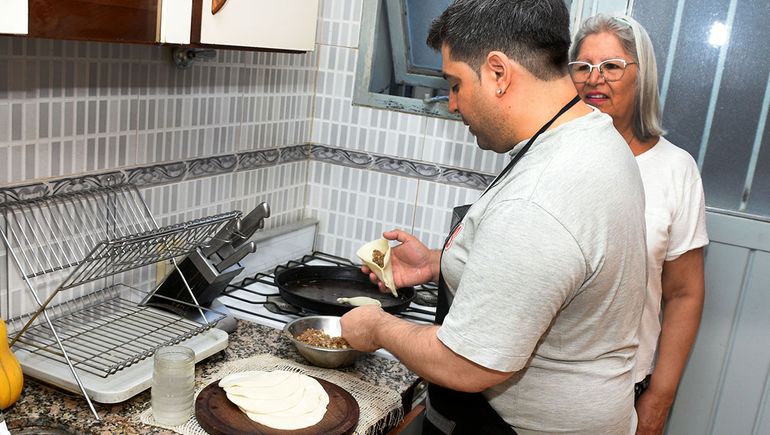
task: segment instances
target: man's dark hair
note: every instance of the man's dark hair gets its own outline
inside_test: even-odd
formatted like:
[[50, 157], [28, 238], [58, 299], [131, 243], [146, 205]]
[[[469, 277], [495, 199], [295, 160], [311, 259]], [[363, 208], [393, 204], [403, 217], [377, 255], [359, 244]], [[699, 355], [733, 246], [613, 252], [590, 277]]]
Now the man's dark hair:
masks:
[[567, 73], [568, 51], [570, 43], [569, 24], [569, 12], [563, 0], [455, 0], [431, 25], [426, 44], [439, 52], [444, 42], [449, 47], [453, 60], [464, 62], [478, 72], [490, 51], [501, 51], [541, 80], [551, 80], [563, 76]]

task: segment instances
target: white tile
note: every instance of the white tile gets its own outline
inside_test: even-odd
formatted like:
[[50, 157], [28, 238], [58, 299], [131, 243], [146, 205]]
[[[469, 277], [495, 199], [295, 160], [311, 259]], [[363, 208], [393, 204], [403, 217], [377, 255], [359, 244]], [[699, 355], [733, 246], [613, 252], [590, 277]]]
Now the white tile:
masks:
[[424, 153], [420, 156], [423, 160], [454, 167], [490, 174], [497, 174], [509, 160], [508, 155], [482, 150], [478, 147], [475, 137], [469, 133], [468, 128], [460, 121], [435, 118], [428, 118], [426, 125], [424, 147]]
[[11, 139], [11, 105], [4, 101], [0, 100], [0, 147], [7, 146]]
[[321, 44], [351, 47], [358, 47], [363, 0], [321, 0], [319, 7], [319, 18], [317, 28], [317, 43]]
[[307, 216], [319, 219], [318, 235], [316, 249], [355, 260], [355, 251], [362, 245], [369, 241], [380, 237], [383, 231], [397, 228], [412, 231], [418, 180], [366, 170], [328, 164], [321, 162], [311, 162], [309, 175]]
[[424, 130], [427, 120], [424, 116], [358, 106], [352, 103], [357, 51], [351, 48], [322, 46], [318, 50], [319, 60], [318, 83], [316, 91], [313, 129], [311, 139], [314, 143], [343, 148], [409, 159], [419, 159], [423, 153]]
[[431, 249], [437, 249], [441, 247], [449, 230], [453, 207], [472, 203], [479, 198], [482, 192], [478, 190], [421, 180], [419, 186], [417, 204], [415, 211], [413, 234]]

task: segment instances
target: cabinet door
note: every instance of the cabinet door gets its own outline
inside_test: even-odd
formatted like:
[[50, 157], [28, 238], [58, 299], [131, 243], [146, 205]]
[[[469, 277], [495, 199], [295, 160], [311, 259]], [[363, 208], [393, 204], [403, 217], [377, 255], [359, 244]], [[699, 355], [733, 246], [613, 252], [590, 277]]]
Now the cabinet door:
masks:
[[52, 38], [118, 42], [137, 42], [152, 43], [157, 42], [158, 0], [29, 0], [29, 36]]
[[28, 0], [0, 0], [0, 33], [19, 34], [27, 34], [28, 30]]
[[306, 51], [314, 49], [319, 0], [202, 0], [200, 43], [205, 44], [251, 47]]
[[161, 0], [161, 8], [160, 31], [159, 42], [165, 43], [184, 44], [189, 44], [191, 40], [192, 12], [193, 7], [192, 0]]

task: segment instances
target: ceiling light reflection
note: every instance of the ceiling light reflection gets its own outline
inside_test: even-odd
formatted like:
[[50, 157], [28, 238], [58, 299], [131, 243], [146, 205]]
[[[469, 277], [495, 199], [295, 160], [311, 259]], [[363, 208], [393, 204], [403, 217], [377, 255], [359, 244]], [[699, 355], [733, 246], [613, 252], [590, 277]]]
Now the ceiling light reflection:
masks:
[[726, 44], [729, 38], [729, 29], [724, 23], [720, 22], [715, 22], [711, 27], [708, 40], [709, 44], [717, 48], [722, 46]]

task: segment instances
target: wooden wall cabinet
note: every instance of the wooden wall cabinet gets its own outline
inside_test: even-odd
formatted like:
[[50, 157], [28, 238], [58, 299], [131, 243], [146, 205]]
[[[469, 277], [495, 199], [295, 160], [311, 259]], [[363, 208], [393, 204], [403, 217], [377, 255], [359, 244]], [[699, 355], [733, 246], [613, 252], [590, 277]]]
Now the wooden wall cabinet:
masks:
[[264, 49], [298, 51], [314, 50], [319, 0], [0, 0], [0, 33], [25, 34], [32, 37], [149, 44], [164, 43], [209, 47], [224, 47], [240, 49]]
[[29, 36], [45, 38], [138, 43], [153, 43], [157, 41], [156, 30], [158, 26], [158, 0], [29, 0]]

